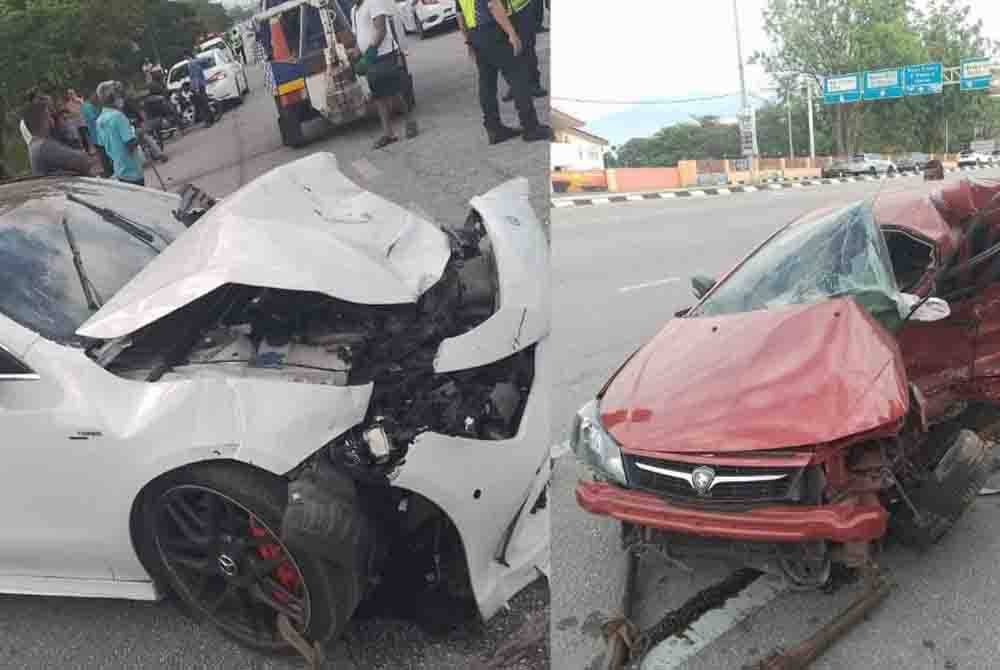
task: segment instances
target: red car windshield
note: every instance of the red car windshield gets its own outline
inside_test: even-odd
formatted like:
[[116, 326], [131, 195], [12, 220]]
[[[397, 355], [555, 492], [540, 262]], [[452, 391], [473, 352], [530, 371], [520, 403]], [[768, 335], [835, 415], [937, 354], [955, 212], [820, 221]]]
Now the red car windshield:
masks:
[[889, 303], [894, 304], [899, 293], [885, 240], [873, 217], [872, 202], [864, 201], [812, 220], [795, 223], [783, 229], [760, 247], [710, 294], [690, 316], [711, 316], [774, 308], [795, 304], [810, 304], [837, 296], [852, 295], [863, 299], [861, 303], [876, 305], [883, 311]]

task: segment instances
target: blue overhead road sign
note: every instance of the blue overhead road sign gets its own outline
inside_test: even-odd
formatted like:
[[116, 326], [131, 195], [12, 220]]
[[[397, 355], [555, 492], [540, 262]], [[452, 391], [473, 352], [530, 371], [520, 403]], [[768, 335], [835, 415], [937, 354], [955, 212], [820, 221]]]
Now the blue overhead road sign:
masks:
[[899, 98], [903, 96], [903, 68], [885, 69], [864, 72], [864, 83], [863, 96], [864, 100], [874, 100]]
[[992, 78], [992, 64], [990, 58], [970, 58], [961, 60], [960, 78], [961, 86], [961, 90], [972, 90], [989, 89]]
[[824, 104], [835, 104], [855, 102], [861, 100], [861, 76], [858, 72], [853, 74], [842, 75], [827, 77], [824, 79], [823, 90]]
[[943, 89], [943, 67], [941, 63], [928, 63], [930, 64], [911, 65], [905, 67], [904, 88], [905, 94], [909, 96], [917, 95], [940, 94]]

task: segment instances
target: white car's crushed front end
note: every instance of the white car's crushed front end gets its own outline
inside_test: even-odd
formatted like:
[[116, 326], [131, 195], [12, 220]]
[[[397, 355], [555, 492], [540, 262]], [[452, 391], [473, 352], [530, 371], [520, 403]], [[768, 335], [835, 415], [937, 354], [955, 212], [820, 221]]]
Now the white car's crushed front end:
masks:
[[[287, 477], [292, 488], [304, 472], [322, 465], [349, 475], [395, 519], [392, 526], [415, 529], [436, 518], [441, 537], [455, 541], [437, 554], [463, 563], [480, 614], [490, 618], [512, 595], [548, 570], [548, 447], [551, 385], [549, 248], [546, 235], [529, 202], [528, 181], [519, 178], [473, 200], [468, 221], [442, 228], [348, 181], [330, 154], [316, 154], [271, 171], [214, 206], [108, 301], [77, 332], [96, 341], [91, 354], [106, 370], [151, 395], [146, 414], [154, 419], [188, 396], [202, 406], [177, 433], [198, 435], [197, 450], [181, 441], [157, 440], [157, 452], [144, 455], [146, 482], [168, 467], [215, 458], [243, 461]], [[127, 579], [139, 578], [134, 565], [118, 563], [114, 572]], [[143, 431], [141, 414], [132, 418], [131, 432]]]

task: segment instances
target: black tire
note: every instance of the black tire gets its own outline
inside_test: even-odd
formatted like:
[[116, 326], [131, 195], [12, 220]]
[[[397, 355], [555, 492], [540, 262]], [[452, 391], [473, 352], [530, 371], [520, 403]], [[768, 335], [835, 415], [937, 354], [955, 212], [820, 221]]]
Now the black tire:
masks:
[[283, 144], [288, 147], [297, 148], [303, 146], [304, 142], [304, 137], [302, 131], [302, 124], [300, 119], [292, 113], [281, 114], [278, 120], [279, 130]]
[[[169, 533], [163, 530], [163, 519], [169, 517], [167, 505], [179, 495], [203, 495], [233, 502], [246, 511], [256, 527], [266, 529], [268, 540], [279, 537], [287, 496], [287, 480], [239, 463], [200, 463], [155, 481], [143, 492], [138, 524], [134, 527], [135, 540], [142, 562], [153, 577], [177, 596], [183, 608], [197, 620], [209, 622], [229, 637], [250, 648], [273, 654], [289, 654], [294, 650], [275, 632], [276, 612], [259, 607], [265, 614], [254, 622], [252, 635], [240, 630], [236, 623], [228, 624], [219, 616], [210, 612], [204, 603], [195, 596], [183, 577], [183, 563], [172, 563], [163, 547], [169, 545]], [[307, 640], [321, 644], [341, 634], [357, 606], [358, 597], [353, 587], [345, 588], [345, 582], [355, 583], [361, 579], [346, 580], [336, 567], [293, 540], [277, 540], [293, 568], [304, 595], [301, 599], [306, 603], [304, 625], [295, 624]], [[220, 570], [217, 576], [200, 577], [205, 585], [212, 578], [230, 584]], [[274, 616], [269, 630], [265, 620], [268, 610]], [[246, 550], [256, 562], [257, 556], [252, 548]]]
[[917, 523], [908, 507], [902, 502], [893, 519], [894, 531], [902, 543], [924, 550], [941, 540], [974, 501], [989, 476], [992, 462], [987, 444], [972, 430], [959, 430], [949, 442], [942, 457], [926, 481], [908, 493], [914, 505], [921, 513], [922, 523]]
[[870, 174], [873, 176], [877, 176], [877, 169], [873, 166], [874, 167], [870, 168]]

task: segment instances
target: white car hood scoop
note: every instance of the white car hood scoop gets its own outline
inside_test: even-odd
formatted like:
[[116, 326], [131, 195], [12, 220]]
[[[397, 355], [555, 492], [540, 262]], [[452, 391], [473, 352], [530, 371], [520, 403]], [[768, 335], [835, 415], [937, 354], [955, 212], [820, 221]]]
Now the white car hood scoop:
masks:
[[318, 153], [269, 171], [217, 204], [128, 283], [76, 331], [81, 336], [108, 340], [134, 332], [226, 284], [240, 284], [290, 290], [315, 291], [349, 302], [378, 305], [412, 303], [440, 279], [451, 254], [447, 236], [431, 222], [357, 186], [340, 172], [335, 156], [327, 153]]

